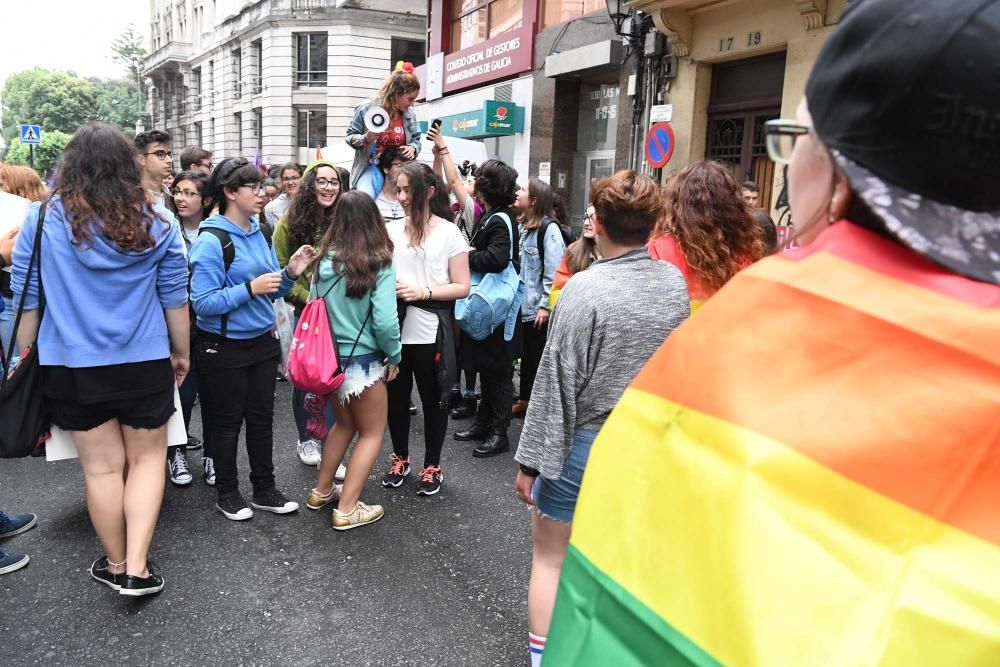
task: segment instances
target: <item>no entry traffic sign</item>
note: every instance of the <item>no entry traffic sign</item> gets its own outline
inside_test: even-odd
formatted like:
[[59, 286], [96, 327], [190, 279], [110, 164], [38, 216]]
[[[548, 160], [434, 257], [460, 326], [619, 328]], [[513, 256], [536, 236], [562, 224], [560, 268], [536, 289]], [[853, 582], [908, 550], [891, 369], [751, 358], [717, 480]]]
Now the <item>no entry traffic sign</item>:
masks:
[[675, 142], [674, 133], [669, 123], [664, 121], [653, 124], [646, 136], [644, 153], [647, 163], [654, 168], [660, 168], [666, 165], [671, 158], [674, 150]]

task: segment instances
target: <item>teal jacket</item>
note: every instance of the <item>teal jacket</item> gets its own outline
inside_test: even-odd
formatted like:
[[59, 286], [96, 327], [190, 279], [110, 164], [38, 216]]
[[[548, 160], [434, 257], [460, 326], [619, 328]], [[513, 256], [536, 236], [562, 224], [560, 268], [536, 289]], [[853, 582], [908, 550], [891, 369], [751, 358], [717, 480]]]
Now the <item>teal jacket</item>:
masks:
[[[357, 337], [358, 341], [354, 356], [382, 352], [392, 364], [399, 364], [401, 359], [401, 347], [400, 329], [396, 304], [395, 271], [391, 265], [383, 267], [377, 275], [374, 285], [366, 296], [353, 298], [346, 295], [346, 280], [341, 278], [334, 270], [334, 256], [331, 252], [320, 262], [317, 280], [311, 291], [315, 295], [325, 295], [327, 309], [336, 333], [339, 353], [345, 364]], [[372, 314], [358, 339], [358, 334], [368, 314], [371, 303]]]

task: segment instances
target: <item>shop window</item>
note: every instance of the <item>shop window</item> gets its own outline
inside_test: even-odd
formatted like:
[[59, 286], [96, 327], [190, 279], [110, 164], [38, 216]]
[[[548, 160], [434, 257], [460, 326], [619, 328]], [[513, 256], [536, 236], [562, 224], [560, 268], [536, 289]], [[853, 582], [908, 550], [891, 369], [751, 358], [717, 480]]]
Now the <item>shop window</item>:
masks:
[[452, 52], [473, 46], [505, 32], [520, 28], [523, 24], [523, 0], [456, 0], [452, 23], [451, 48]]
[[298, 108], [297, 113], [297, 147], [302, 148], [312, 148], [318, 145], [323, 146], [327, 141], [327, 114], [325, 108]]
[[328, 38], [327, 33], [296, 34], [296, 60], [297, 64], [296, 75], [296, 87], [327, 86]]
[[546, 28], [590, 14], [597, 12], [607, 12], [607, 5], [606, 0], [542, 0], [542, 29]]

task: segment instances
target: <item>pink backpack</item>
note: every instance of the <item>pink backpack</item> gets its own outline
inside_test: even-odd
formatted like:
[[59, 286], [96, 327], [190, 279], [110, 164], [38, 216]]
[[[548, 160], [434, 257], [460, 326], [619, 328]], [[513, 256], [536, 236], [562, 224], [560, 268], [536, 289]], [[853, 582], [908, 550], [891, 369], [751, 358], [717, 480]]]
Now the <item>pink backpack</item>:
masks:
[[[335, 335], [324, 298], [343, 277], [336, 280], [322, 297], [313, 295], [305, 307], [294, 331], [288, 361], [288, 373], [290, 382], [297, 388], [305, 392], [323, 396], [330, 395], [339, 388], [344, 381], [344, 370], [347, 365], [341, 362]], [[360, 337], [372, 314], [372, 306], [370, 302], [368, 314], [354, 343], [348, 361], [352, 358]]]

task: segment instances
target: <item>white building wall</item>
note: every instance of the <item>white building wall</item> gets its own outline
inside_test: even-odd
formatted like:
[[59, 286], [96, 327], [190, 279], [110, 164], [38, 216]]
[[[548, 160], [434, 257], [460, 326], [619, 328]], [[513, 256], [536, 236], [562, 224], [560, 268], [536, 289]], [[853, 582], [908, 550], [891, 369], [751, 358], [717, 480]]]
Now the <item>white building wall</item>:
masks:
[[[215, 161], [236, 155], [242, 133], [242, 156], [252, 159], [259, 148], [262, 162], [271, 165], [293, 160], [306, 164], [315, 157], [315, 146], [300, 150], [297, 145], [297, 109], [303, 106], [326, 107], [327, 116], [326, 148], [350, 151], [343, 139], [355, 106], [375, 94], [390, 70], [391, 40], [395, 37], [421, 41], [426, 38], [423, 0], [383, 0], [347, 1], [343, 9], [329, 10], [334, 3], [319, 3], [300, 0], [225, 0], [178, 3], [174, 0], [151, 0], [152, 16], [161, 37], [164, 33], [163, 18], [166, 5], [171, 4], [173, 23], [178, 24], [177, 11], [187, 9], [185, 42], [173, 27], [171, 42], [163, 44], [147, 58], [147, 73], [156, 87], [147, 106], [154, 127], [172, 132], [175, 154], [195, 140], [195, 123], [201, 123], [203, 147], [213, 152]], [[328, 33], [327, 87], [295, 88], [296, 68], [295, 33], [324, 31]], [[183, 95], [176, 94], [170, 116], [166, 116], [160, 96], [169, 79], [179, 91], [192, 84], [192, 69], [201, 67], [201, 91], [189, 90], [186, 113], [179, 113], [177, 103]], [[252, 41], [262, 41], [262, 90], [255, 94], [253, 84], [256, 73]], [[254, 109], [261, 109], [263, 129], [262, 146], [258, 146], [257, 132], [253, 127]], [[242, 66], [239, 78], [233, 71], [232, 50], [240, 48]], [[196, 32], [198, 6], [202, 14], [200, 35]], [[242, 113], [240, 128], [234, 124], [234, 113]], [[307, 11], [309, 6], [327, 5], [322, 11]], [[236, 97], [234, 84], [242, 85], [240, 97]], [[200, 107], [195, 103], [200, 92]]]

